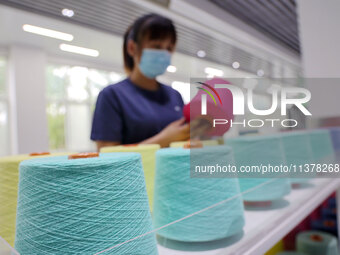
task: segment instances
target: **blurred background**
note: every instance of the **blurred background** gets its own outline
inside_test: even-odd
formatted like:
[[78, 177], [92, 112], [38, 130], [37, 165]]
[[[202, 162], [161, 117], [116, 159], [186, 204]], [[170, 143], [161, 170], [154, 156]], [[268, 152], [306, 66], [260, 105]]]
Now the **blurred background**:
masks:
[[[171, 86], [180, 92], [185, 102], [190, 101], [189, 86], [191, 77], [228, 77], [232, 78], [261, 77], [261, 82], [254, 84], [240, 84], [241, 89], [253, 86], [256, 93], [256, 106], [266, 109], [271, 105], [271, 97], [268, 93], [273, 85], [271, 79], [276, 79], [276, 86], [307, 86], [311, 91], [313, 100], [307, 107], [311, 109], [313, 116], [321, 120], [337, 121], [339, 105], [337, 95], [340, 91], [337, 85], [330, 88], [316, 84], [308, 86], [302, 82], [302, 77], [338, 77], [340, 60], [340, 36], [338, 32], [340, 2], [335, 0], [324, 1], [290, 0], [275, 1], [265, 0], [254, 1], [244, 0], [72, 0], [0, 0], [0, 155], [23, 153], [35, 151], [82, 151], [95, 149], [94, 145], [89, 139], [93, 112], [97, 95], [106, 86], [125, 78], [122, 60], [122, 35], [133, 20], [144, 14], [152, 12], [167, 16], [175, 22], [179, 37], [176, 52], [166, 73], [159, 80]], [[231, 136], [248, 131], [240, 128], [226, 134]], [[302, 120], [301, 125], [309, 125], [308, 120]]]

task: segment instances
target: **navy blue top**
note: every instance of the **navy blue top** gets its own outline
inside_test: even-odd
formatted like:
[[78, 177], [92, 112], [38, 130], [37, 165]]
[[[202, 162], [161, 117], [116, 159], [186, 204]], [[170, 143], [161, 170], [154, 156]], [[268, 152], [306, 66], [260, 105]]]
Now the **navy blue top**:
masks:
[[182, 117], [183, 101], [180, 94], [169, 86], [164, 85], [159, 83], [159, 88], [155, 91], [146, 90], [137, 86], [128, 78], [113, 85], [109, 85], [100, 92], [97, 101], [93, 119], [91, 138], [92, 140], [120, 142], [122, 144], [130, 144], [140, 142], [157, 134], [170, 123]]

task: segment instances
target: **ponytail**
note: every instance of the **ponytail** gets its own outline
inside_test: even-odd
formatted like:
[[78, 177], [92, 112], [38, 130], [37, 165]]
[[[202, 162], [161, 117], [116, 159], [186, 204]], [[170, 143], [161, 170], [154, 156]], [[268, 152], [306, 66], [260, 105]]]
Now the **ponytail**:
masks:
[[131, 39], [129, 35], [131, 34], [132, 26], [130, 26], [127, 30], [124, 35], [123, 49], [124, 67], [126, 73], [128, 74], [133, 70], [134, 66], [134, 61], [132, 57], [129, 54], [127, 50], [127, 48], [128, 40]]

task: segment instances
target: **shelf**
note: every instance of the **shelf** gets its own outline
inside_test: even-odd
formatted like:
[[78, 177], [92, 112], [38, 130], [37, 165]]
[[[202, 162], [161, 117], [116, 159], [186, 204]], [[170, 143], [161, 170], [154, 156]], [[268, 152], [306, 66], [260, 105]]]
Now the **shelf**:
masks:
[[[167, 248], [158, 244], [159, 251], [159, 255], [218, 255], [222, 254], [243, 255], [263, 254], [267, 251], [287, 234], [306, 217], [332, 193], [336, 191], [340, 188], [340, 179], [326, 179], [320, 178], [312, 180], [307, 186], [298, 189], [294, 189], [283, 201], [274, 203], [265, 210], [254, 209], [245, 211], [245, 216], [246, 224], [244, 228], [244, 233], [235, 241], [231, 240], [219, 241], [214, 243], [196, 244], [185, 245], [184, 243], [167, 241], [167, 247], [181, 246], [187, 249], [195, 247], [195, 250], [204, 249], [204, 247], [210, 247], [209, 251], [183, 251]], [[220, 248], [211, 249], [215, 246]]]
[[[245, 218], [246, 224], [244, 228], [244, 233], [232, 239], [220, 240], [215, 242], [199, 243], [184, 243], [167, 240], [166, 247], [181, 247], [181, 250], [167, 248], [159, 244], [158, 247], [160, 255], [246, 255], [263, 254], [286, 235], [318, 206], [331, 194], [340, 188], [340, 179], [313, 179], [306, 187], [298, 189], [293, 189], [291, 193], [280, 202], [274, 203], [265, 210], [254, 209], [245, 211]], [[0, 238], [0, 254], [17, 254], [4, 240]], [[197, 251], [182, 251], [194, 248]]]

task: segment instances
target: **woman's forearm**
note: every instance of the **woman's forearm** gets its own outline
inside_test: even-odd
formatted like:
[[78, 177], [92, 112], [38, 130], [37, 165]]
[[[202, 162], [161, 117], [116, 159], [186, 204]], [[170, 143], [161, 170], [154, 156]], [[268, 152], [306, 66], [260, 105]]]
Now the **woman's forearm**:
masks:
[[162, 133], [159, 133], [139, 143], [142, 144], [159, 144], [162, 148], [164, 147], [168, 147], [171, 141], [165, 137]]
[[182, 118], [180, 119], [175, 121], [171, 123], [167, 126], [160, 132], [152, 137], [149, 138], [141, 142], [143, 144], [158, 144], [162, 147], [167, 147], [169, 146], [171, 142], [188, 140], [190, 137], [190, 126], [189, 124], [185, 124], [185, 120], [186, 119]]

